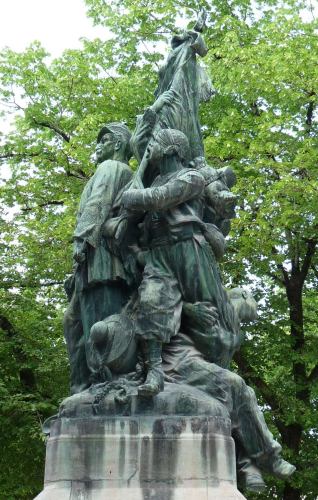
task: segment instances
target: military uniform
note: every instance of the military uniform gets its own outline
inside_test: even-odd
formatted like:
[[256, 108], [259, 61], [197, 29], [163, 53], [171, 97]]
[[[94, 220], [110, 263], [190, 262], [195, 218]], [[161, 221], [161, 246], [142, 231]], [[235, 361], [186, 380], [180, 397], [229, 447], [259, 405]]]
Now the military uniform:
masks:
[[71, 370], [71, 393], [79, 392], [90, 385], [89, 379], [90, 373], [86, 353], [86, 345], [92, 325], [108, 316], [119, 312], [126, 303], [128, 296], [127, 282], [128, 278], [120, 258], [110, 251], [109, 243], [103, 233], [103, 227], [106, 221], [115, 215], [113, 209], [115, 202], [122, 191], [131, 179], [132, 173], [127, 164], [113, 160], [107, 160], [100, 164], [95, 173], [86, 185], [82, 194], [79, 207], [74, 235], [75, 245], [80, 243], [85, 245], [86, 257], [85, 261], [77, 265], [74, 275], [74, 284], [69, 305], [64, 318], [64, 332], [68, 348]]
[[231, 329], [234, 323], [234, 312], [223, 288], [217, 264], [212, 250], [202, 232], [202, 214], [204, 207], [202, 195], [204, 188], [204, 178], [197, 170], [182, 168], [176, 172], [157, 177], [151, 188], [129, 191], [128, 208], [147, 212], [144, 224], [146, 238], [144, 244], [149, 249], [139, 291], [139, 306], [135, 333], [144, 339], [153, 339], [168, 343], [179, 330], [181, 317], [182, 301], [191, 302], [209, 302], [217, 308], [221, 324]]

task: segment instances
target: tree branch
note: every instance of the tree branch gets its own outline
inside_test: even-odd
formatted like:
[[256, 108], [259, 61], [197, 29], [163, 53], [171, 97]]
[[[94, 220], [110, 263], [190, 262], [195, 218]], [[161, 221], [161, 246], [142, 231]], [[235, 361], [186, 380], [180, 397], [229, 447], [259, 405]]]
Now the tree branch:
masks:
[[251, 108], [251, 111], [253, 115], [258, 117], [261, 116], [262, 112], [262, 110], [260, 110], [257, 100], [255, 100], [250, 104]]
[[53, 205], [57, 205], [55, 206], [61, 205], [59, 206], [64, 205], [64, 201], [60, 200], [53, 200], [51, 201], [40, 203], [33, 207], [29, 207], [21, 208], [21, 211], [25, 212], [27, 211], [31, 211], [38, 208], [42, 208], [47, 207]]
[[25, 151], [27, 152], [19, 153], [10, 152], [0, 155], [0, 161], [5, 161], [9, 159], [13, 159], [15, 158], [19, 160], [21, 160], [30, 158], [41, 157], [42, 155], [46, 158], [45, 159], [51, 162], [56, 162], [56, 158], [52, 152], [45, 151], [37, 152], [29, 152]]
[[14, 336], [16, 332], [14, 327], [12, 324], [5, 316], [1, 315], [0, 316], [0, 328], [8, 334], [8, 337], [12, 337]]
[[[19, 370], [19, 374], [20, 382], [24, 389], [31, 391], [35, 390], [37, 385], [36, 380], [35, 374], [32, 368], [24, 366], [22, 366], [25, 362], [27, 360], [27, 356], [23, 349], [20, 337], [18, 341], [13, 348], [13, 352], [15, 357], [19, 363], [21, 367]], [[10, 321], [4, 316], [0, 315], [0, 327], [7, 335], [8, 339], [13, 339], [14, 337], [18, 337], [17, 332]]]
[[53, 131], [61, 137], [67, 142], [70, 142], [70, 136], [69, 136], [62, 130], [56, 125], [44, 120], [45, 121], [40, 121], [33, 117], [32, 119], [36, 125], [51, 129]]
[[277, 283], [281, 285], [285, 285], [285, 284], [284, 280], [274, 273], [273, 273], [269, 271], [269, 272], [265, 273]]
[[244, 378], [254, 384], [260, 391], [265, 400], [271, 407], [275, 411], [279, 410], [280, 407], [278, 399], [275, 396], [273, 392], [268, 385], [263, 381], [259, 375], [257, 375], [254, 369], [241, 351], [239, 351], [235, 354], [234, 358], [240, 370], [244, 376]]
[[317, 380], [318, 380], [318, 363], [313, 369], [310, 374], [307, 378], [308, 382], [313, 382]]
[[[277, 267], [281, 272], [283, 276], [283, 283], [286, 287], [289, 285], [289, 281], [290, 279], [288, 273], [284, 267], [283, 265], [278, 263], [277, 266]], [[272, 250], [272, 254], [274, 255], [278, 255], [278, 251], [273, 245]]]
[[[305, 120], [306, 125], [306, 129], [307, 133], [309, 133], [311, 129], [312, 125], [313, 116], [315, 105], [314, 101], [310, 101], [308, 105], [306, 116], [306, 122]], [[310, 92], [309, 95], [309, 97], [311, 97], [315, 96], [315, 92]]]
[[11, 158], [16, 158], [31, 157], [35, 157], [40, 155], [40, 153], [30, 153], [26, 154], [12, 153], [5, 153], [7, 154], [0, 155], [0, 160], [5, 160]]
[[312, 263], [311, 268], [316, 278], [318, 279], [318, 270]]
[[[0, 289], [9, 290], [7, 289], [14, 288], [44, 288], [53, 286], [57, 285], [61, 285], [65, 282], [63, 281], [52, 281], [44, 283], [34, 282], [11, 282], [7, 281], [9, 282], [4, 282], [0, 283]], [[0, 317], [0, 329], [1, 327], [1, 315]]]
[[76, 172], [68, 170], [66, 170], [66, 175], [69, 177], [74, 177], [81, 180], [85, 180], [89, 179], [89, 176], [82, 170], [76, 171]]
[[285, 230], [286, 239], [288, 244], [289, 252], [292, 264], [292, 273], [290, 274], [298, 273], [299, 271], [299, 247], [296, 235], [293, 240], [292, 232], [287, 227]]
[[307, 241], [307, 250], [301, 267], [300, 274], [301, 279], [302, 283], [303, 284], [306, 278], [310, 268], [313, 256], [314, 256], [316, 250], [317, 240], [312, 239]]

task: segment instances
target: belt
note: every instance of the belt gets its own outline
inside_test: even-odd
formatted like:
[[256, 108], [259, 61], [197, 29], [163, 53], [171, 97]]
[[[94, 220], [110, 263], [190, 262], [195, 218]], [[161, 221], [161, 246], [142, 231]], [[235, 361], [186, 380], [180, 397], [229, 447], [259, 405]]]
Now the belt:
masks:
[[149, 245], [151, 248], [159, 246], [168, 245], [174, 244], [180, 241], [183, 241], [197, 237], [198, 239], [202, 238], [202, 234], [198, 227], [191, 223], [183, 224], [182, 225], [173, 227], [173, 228], [165, 226], [161, 228], [157, 227], [151, 228]]

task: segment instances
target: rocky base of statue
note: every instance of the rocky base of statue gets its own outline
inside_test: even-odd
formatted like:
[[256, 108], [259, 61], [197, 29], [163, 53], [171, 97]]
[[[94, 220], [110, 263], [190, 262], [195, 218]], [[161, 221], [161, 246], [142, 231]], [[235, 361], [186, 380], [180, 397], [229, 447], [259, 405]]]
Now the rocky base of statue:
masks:
[[116, 401], [113, 392], [101, 397], [101, 388], [87, 391], [66, 399], [61, 406], [60, 416], [51, 421], [47, 446], [45, 474], [45, 488], [36, 498], [42, 500], [86, 499], [97, 500], [106, 498], [132, 500], [243, 500], [244, 496], [236, 488], [236, 463], [234, 442], [231, 436], [231, 423], [226, 409], [222, 404], [198, 390], [181, 385], [166, 384], [165, 391], [152, 398], [141, 398], [130, 394], [123, 402]]
[[63, 418], [77, 418], [103, 416], [109, 417], [128, 416], [150, 416], [181, 415], [186, 416], [199, 415], [221, 417], [229, 419], [229, 415], [226, 407], [214, 398], [202, 391], [185, 384], [165, 383], [164, 391], [159, 393], [154, 397], [141, 397], [138, 393], [138, 382], [134, 383], [123, 378], [116, 381], [95, 385], [87, 390], [69, 397], [62, 402], [58, 416]]

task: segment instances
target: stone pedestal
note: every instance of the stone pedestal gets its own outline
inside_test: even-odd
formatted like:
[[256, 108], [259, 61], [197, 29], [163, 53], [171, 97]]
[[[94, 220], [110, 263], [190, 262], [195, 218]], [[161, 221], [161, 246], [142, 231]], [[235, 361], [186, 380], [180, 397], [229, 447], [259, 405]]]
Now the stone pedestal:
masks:
[[201, 416], [197, 417], [185, 416], [123, 416], [118, 417], [60, 418], [53, 422], [47, 444], [45, 475], [45, 488], [35, 499], [40, 500], [193, 500], [236, 500], [245, 498], [237, 491], [234, 441], [231, 437], [229, 420], [223, 417]]

